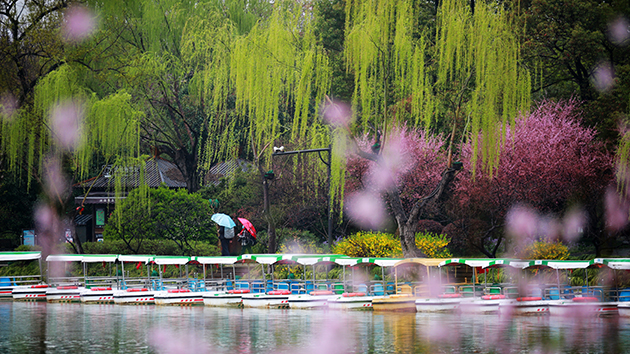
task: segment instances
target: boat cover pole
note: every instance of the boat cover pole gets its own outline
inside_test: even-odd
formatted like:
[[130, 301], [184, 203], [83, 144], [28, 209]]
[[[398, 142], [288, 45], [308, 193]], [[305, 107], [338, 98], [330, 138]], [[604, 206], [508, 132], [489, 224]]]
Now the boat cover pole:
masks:
[[558, 296], [559, 294], [558, 298], [560, 299], [561, 298], [560, 295], [561, 293], [560, 286], [559, 269], [556, 269], [557, 280], [558, 290]]
[[[160, 285], [164, 284], [163, 283], [163, 267], [158, 267], [158, 271], [159, 275]], [[163, 290], [161, 289], [154, 289], [157, 290]]]
[[121, 261], [122, 275], [122, 281], [121, 285], [122, 285], [121, 289], [125, 289], [126, 288], [125, 281], [125, 274], [124, 265], [124, 261]]
[[84, 286], [87, 286], [87, 264], [84, 262], [82, 262], [83, 267], [84, 281]]
[[42, 268], [42, 264], [41, 255], [40, 258], [38, 260], [39, 266], [40, 282], [40, 283], [44, 281], [43, 280], [42, 278], [43, 278]]
[[203, 269], [203, 279], [205, 283], [206, 280], [206, 264], [204, 264], [202, 265]]

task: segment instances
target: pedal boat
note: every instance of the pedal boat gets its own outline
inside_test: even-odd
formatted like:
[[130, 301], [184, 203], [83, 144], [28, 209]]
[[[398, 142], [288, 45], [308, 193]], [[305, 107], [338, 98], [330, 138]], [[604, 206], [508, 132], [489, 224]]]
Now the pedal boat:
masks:
[[12, 296], [13, 300], [18, 301], [46, 301], [46, 291], [49, 285], [45, 284], [36, 285], [26, 286], [19, 287], [12, 290]]
[[155, 304], [154, 293], [156, 292], [150, 290], [146, 288], [132, 288], [124, 290], [119, 290], [114, 292], [114, 304], [127, 304], [148, 305]]
[[46, 290], [46, 298], [47, 302], [62, 302], [66, 303], [73, 302], [80, 302], [80, 298], [81, 292], [86, 288], [73, 285], [67, 286], [48, 287]]
[[82, 303], [107, 304], [114, 303], [114, 290], [110, 287], [93, 287], [95, 288], [86, 289], [81, 292], [80, 296], [80, 300]]
[[345, 292], [329, 300], [328, 305], [329, 309], [344, 310], [366, 310], [370, 311], [373, 310], [372, 305], [372, 300], [376, 297], [372, 296], [369, 296], [362, 292], [355, 292], [351, 293]]
[[420, 298], [415, 300], [416, 312], [444, 312], [451, 313], [459, 311], [460, 305], [463, 299], [461, 294], [455, 293], [449, 294], [442, 294], [435, 298]]
[[255, 293], [243, 294], [242, 299], [242, 303], [243, 307], [258, 308], [289, 308], [289, 295], [291, 295], [291, 291], [287, 290], [273, 290], [266, 293]]
[[224, 307], [242, 307], [242, 295], [250, 293], [250, 289], [236, 289], [234, 290], [223, 291], [215, 292], [207, 292], [203, 294], [203, 302], [205, 306]]
[[327, 290], [316, 290], [306, 294], [299, 294], [289, 295], [288, 299], [289, 307], [292, 309], [306, 309], [327, 308], [330, 300], [338, 296], [333, 291]]
[[188, 289], [170, 289], [168, 290], [160, 291], [156, 291], [154, 297], [156, 305], [168, 305], [191, 306], [204, 305], [203, 292], [193, 292]]

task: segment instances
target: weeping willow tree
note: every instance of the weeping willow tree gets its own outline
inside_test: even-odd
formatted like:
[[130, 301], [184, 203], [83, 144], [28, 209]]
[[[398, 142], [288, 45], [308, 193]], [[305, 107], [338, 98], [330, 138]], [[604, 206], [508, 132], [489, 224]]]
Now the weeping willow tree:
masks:
[[[75, 178], [86, 178], [94, 161], [96, 150], [107, 160], [114, 162], [124, 156], [139, 156], [139, 121], [142, 115], [131, 101], [131, 97], [126, 91], [119, 91], [100, 99], [81, 84], [82, 73], [68, 65], [63, 65], [39, 81], [34, 91], [34, 105], [23, 107], [10, 117], [3, 117], [0, 133], [2, 150], [6, 155], [9, 170], [18, 175], [25, 173], [29, 186], [35, 177], [45, 188], [48, 207], [59, 215], [66, 213], [66, 200], [70, 195], [70, 187], [65, 181], [62, 166], [69, 166]], [[78, 253], [82, 253], [81, 244], [77, 237], [74, 243]]]
[[[269, 19], [254, 26], [247, 35], [236, 37], [230, 47], [219, 55], [214, 55], [205, 61], [219, 61], [196, 72], [194, 79], [200, 98], [209, 102], [207, 109], [226, 112], [208, 126], [208, 137], [201, 150], [206, 168], [216, 156], [228, 157], [237, 155], [241, 146], [239, 142], [244, 141], [259, 170], [263, 186], [265, 214], [268, 222], [269, 252], [275, 252], [276, 246], [274, 221], [270, 211], [268, 192], [268, 179], [264, 176], [271, 163], [274, 143], [282, 138], [284, 144], [295, 144], [301, 146], [328, 146], [329, 140], [328, 131], [319, 124], [314, 103], [322, 100], [330, 85], [329, 71], [327, 59], [313, 34], [311, 19], [296, 2], [276, 2]], [[234, 110], [227, 113], [225, 104], [227, 95], [233, 95], [235, 104]], [[192, 53], [199, 53], [197, 38], [188, 47]]]
[[[393, 187], [383, 192], [397, 223], [405, 256], [423, 255], [415, 246], [415, 234], [418, 220], [427, 207], [438, 202], [457, 172], [452, 162], [457, 137], [466, 134], [474, 141], [475, 153], [479, 152], [484, 167], [490, 171], [498, 165], [498, 147], [504, 133], [496, 127], [512, 121], [519, 111], [527, 112], [530, 102], [530, 76], [520, 65], [519, 45], [510, 20], [496, 3], [476, 2], [474, 15], [464, 0], [443, 0], [437, 12], [437, 27], [434, 44], [429, 39], [428, 33], [414, 32], [419, 28], [416, 3], [410, 0], [347, 1], [346, 15], [346, 50], [347, 68], [355, 74], [355, 91], [352, 99], [356, 122], [349, 130], [351, 137], [362, 131], [373, 129], [376, 136], [387, 137], [387, 131], [396, 126], [423, 127], [427, 129], [448, 126], [450, 135], [449, 158], [441, 179], [433, 192], [417, 200], [410, 209], [405, 209], [401, 201], [398, 187]], [[384, 163], [382, 154], [364, 151], [355, 147], [356, 154], [380, 164]], [[387, 144], [387, 140], [380, 141], [376, 143]], [[479, 140], [480, 132], [485, 137]]]

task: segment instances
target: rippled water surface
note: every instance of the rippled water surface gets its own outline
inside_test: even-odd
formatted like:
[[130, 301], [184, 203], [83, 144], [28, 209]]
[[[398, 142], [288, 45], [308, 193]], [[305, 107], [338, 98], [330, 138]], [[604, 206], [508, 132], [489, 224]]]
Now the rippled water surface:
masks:
[[630, 320], [622, 318], [584, 319], [545, 317], [526, 317], [504, 318], [494, 315], [407, 314], [360, 312], [342, 312], [311, 310], [275, 310], [192, 307], [132, 306], [0, 302], [0, 353], [252, 353], [515, 353], [630, 353]]

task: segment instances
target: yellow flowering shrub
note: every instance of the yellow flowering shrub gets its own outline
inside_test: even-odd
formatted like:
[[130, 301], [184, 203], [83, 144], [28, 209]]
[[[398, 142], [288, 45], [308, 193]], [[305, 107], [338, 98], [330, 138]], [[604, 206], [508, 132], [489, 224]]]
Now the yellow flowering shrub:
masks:
[[346, 255], [352, 257], [400, 257], [402, 254], [400, 241], [391, 234], [376, 232], [367, 232], [361, 231], [337, 243], [332, 249], [333, 253]]
[[558, 260], [564, 260], [568, 259], [569, 255], [568, 247], [560, 242], [551, 242], [537, 241], [532, 244], [526, 247], [523, 253], [523, 259], [535, 259]]
[[416, 234], [416, 238], [415, 242], [417, 247], [425, 254], [430, 258], [448, 258], [453, 256], [447, 248], [448, 244], [450, 243], [450, 239], [446, 235], [427, 232], [428, 233], [420, 233]]
[[[332, 251], [337, 254], [343, 254], [352, 257], [402, 257], [402, 251], [400, 241], [398, 238], [391, 234], [376, 232], [359, 232], [335, 244]], [[446, 247], [450, 241], [445, 235], [438, 235], [431, 233], [420, 233], [416, 235], [416, 246], [429, 257], [434, 258], [447, 258], [452, 256]]]

